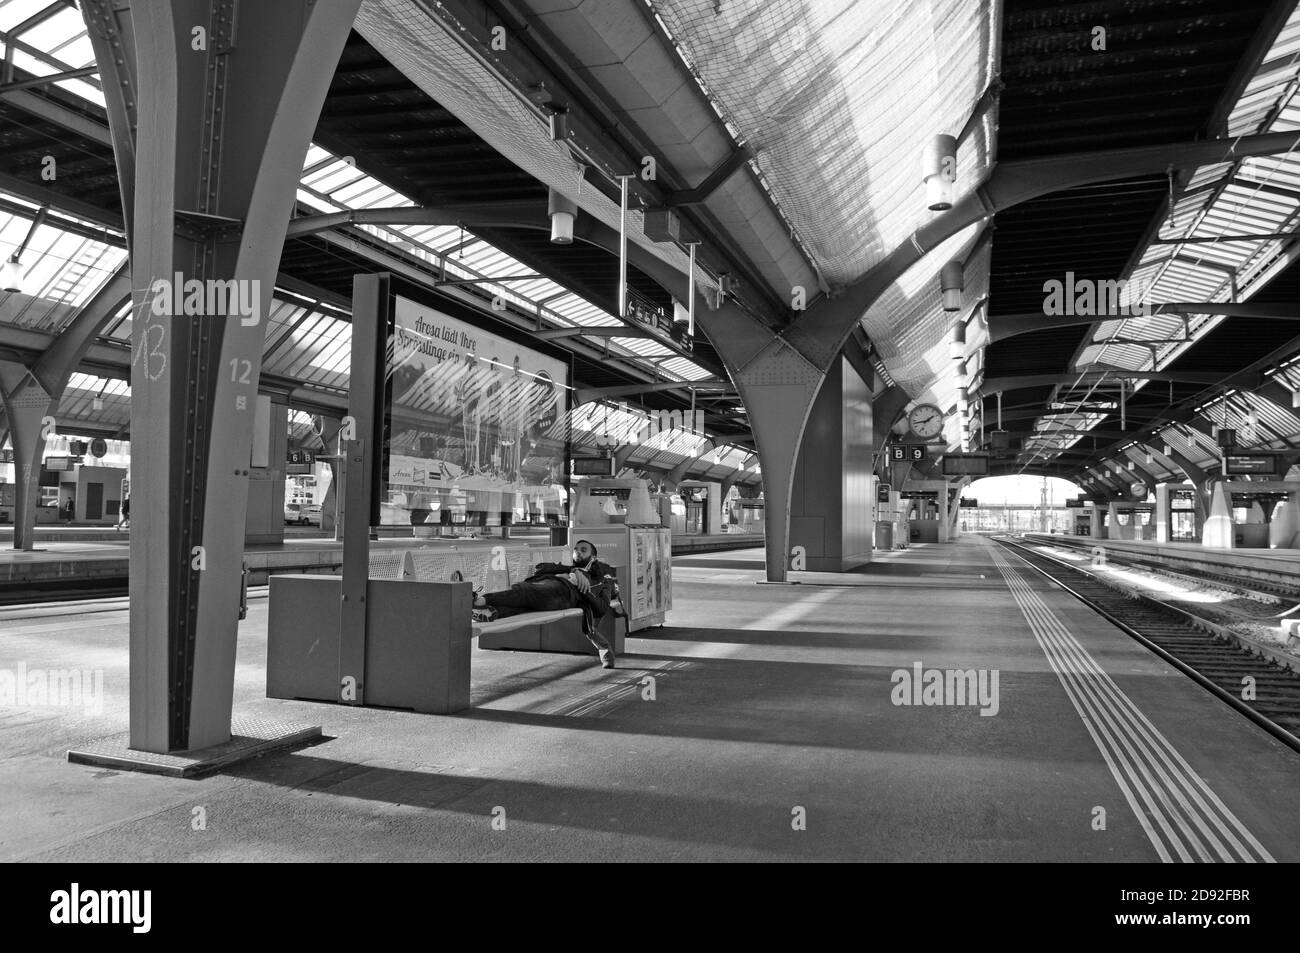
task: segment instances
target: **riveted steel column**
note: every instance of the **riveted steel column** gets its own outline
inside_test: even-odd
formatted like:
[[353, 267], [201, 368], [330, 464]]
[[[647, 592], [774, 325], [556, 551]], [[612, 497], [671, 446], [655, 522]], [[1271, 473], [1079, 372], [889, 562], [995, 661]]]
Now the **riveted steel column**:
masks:
[[136, 163], [137, 97], [136, 55], [130, 3], [122, 0], [81, 0], [81, 9], [94, 54], [104, 95], [122, 200], [123, 218], [128, 244], [133, 234]]
[[790, 512], [795, 469], [802, 437], [809, 415], [826, 374], [781, 338], [775, 338], [732, 377], [739, 390], [750, 421], [761, 463], [766, 505], [766, 566], [768, 582], [785, 582], [793, 546], [799, 542], [790, 538]]
[[99, 289], [29, 368], [8, 361], [0, 370], [0, 394], [13, 421], [16, 481], [14, 549], [32, 550], [36, 506], [39, 500], [39, 476], [46, 434], [57, 431], [57, 411], [69, 379], [104, 326], [117, 312], [129, 294], [129, 274], [124, 266]]
[[336, 522], [336, 508], [339, 497], [339, 477], [342, 471], [341, 460], [337, 458], [321, 459], [325, 455], [336, 455], [338, 450], [338, 439], [342, 426], [341, 418], [323, 417], [320, 438], [323, 445], [323, 453], [317, 455], [318, 462], [322, 462], [331, 469], [330, 483], [321, 502], [321, 532], [328, 535], [336, 533], [338, 525]]
[[51, 398], [28, 368], [12, 362], [0, 362], [0, 394], [8, 421], [14, 457], [15, 475], [14, 550], [33, 550], [35, 511], [40, 497], [39, 478], [46, 433], [44, 421], [51, 409]]
[[[123, 183], [124, 205], [133, 210], [131, 244], [134, 299], [132, 384], [131, 693], [130, 746], [156, 752], [206, 747], [229, 740], [241, 571], [255, 407], [267, 313], [302, 161], [359, 0], [280, 0], [274, 4], [213, 0], [138, 0], [129, 8], [137, 87], [137, 129], [122, 129], [132, 113], [118, 104], [108, 110], [119, 162], [129, 140], [135, 161], [135, 181]], [[175, 294], [178, 281], [239, 298], [239, 307], [209, 308], [212, 298]], [[83, 10], [89, 30], [104, 33], [103, 5], [91, 2]], [[129, 96], [129, 89], [105, 82], [106, 98]], [[112, 5], [120, 28], [123, 3]]]

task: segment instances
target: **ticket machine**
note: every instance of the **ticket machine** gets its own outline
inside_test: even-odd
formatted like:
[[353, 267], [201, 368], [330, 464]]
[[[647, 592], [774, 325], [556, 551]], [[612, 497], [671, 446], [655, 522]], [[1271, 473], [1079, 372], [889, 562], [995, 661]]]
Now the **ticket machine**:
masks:
[[671, 608], [671, 575], [672, 531], [661, 523], [660, 513], [652, 503], [646, 481], [639, 479], [597, 478], [574, 484], [575, 497], [574, 520], [570, 535], [572, 541], [586, 539], [597, 547], [599, 560], [608, 564], [628, 568], [618, 577], [623, 605], [628, 614], [628, 631], [632, 632], [653, 625], [662, 625], [667, 611]]

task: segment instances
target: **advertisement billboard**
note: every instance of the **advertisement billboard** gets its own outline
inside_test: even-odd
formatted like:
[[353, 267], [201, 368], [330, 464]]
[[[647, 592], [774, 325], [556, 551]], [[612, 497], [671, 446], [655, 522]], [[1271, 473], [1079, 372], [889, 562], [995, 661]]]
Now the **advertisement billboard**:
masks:
[[632, 592], [626, 606], [632, 623], [649, 616], [656, 616], [672, 608], [671, 531], [666, 528], [639, 528], [631, 529], [631, 574]]
[[569, 362], [557, 353], [527, 346], [512, 336], [465, 321], [423, 302], [397, 294], [392, 299], [386, 353], [385, 407], [378, 490], [380, 524], [485, 524], [487, 514], [536, 522], [558, 520], [567, 501]]

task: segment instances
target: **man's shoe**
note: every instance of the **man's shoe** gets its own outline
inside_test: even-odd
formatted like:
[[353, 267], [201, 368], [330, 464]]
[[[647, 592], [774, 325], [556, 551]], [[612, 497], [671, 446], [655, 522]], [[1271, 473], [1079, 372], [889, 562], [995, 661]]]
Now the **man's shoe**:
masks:
[[615, 669], [615, 657], [612, 649], [604, 649], [599, 651], [599, 655], [603, 669]]

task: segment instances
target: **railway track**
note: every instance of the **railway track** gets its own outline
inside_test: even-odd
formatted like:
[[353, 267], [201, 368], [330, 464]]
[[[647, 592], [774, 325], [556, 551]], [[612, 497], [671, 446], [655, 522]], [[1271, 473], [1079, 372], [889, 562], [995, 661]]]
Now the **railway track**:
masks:
[[994, 541], [1121, 629], [1293, 749], [1300, 751], [1300, 673], [1285, 663], [1299, 664], [1278, 650], [1270, 650], [1188, 610], [1102, 581], [1095, 573], [1035, 549], [1033, 544], [1005, 537], [993, 537]]
[[[1265, 601], [1269, 599], [1288, 599], [1300, 603], [1300, 586], [1283, 579], [1270, 579], [1258, 574], [1253, 575], [1225, 573], [1207, 569], [1194, 557], [1185, 557], [1163, 552], [1159, 559], [1143, 557], [1127, 550], [1107, 548], [1105, 540], [1084, 540], [1058, 536], [1029, 536], [1035, 541], [1043, 544], [1089, 552], [1099, 547], [1105, 550], [1108, 561], [1151, 571], [1178, 578], [1219, 583], [1241, 591], [1244, 597]], [[1172, 568], [1170, 563], [1182, 564], [1180, 568]]]
[[126, 577], [106, 576], [80, 579], [74, 577], [37, 580], [27, 580], [0, 585], [0, 606], [7, 606], [96, 599], [128, 595], [128, 581]]

